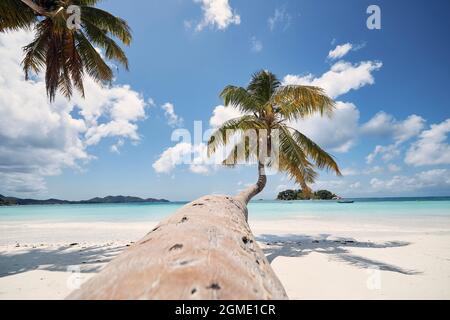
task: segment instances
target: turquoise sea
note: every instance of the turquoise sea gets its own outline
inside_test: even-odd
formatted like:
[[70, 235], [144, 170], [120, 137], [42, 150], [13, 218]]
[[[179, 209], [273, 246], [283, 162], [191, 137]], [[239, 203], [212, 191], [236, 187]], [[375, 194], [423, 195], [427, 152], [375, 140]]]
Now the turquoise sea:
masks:
[[[353, 204], [341, 204], [334, 201], [255, 201], [250, 203], [249, 208], [250, 219], [259, 220], [270, 220], [300, 216], [333, 216], [346, 215], [378, 217], [399, 215], [424, 216], [450, 216], [450, 197], [437, 197], [433, 198], [387, 198], [355, 199]], [[72, 205], [47, 205], [0, 207], [0, 223], [15, 222], [123, 222], [158, 221], [174, 212], [187, 202], [171, 202], [173, 203], [121, 204], [94, 204]]]

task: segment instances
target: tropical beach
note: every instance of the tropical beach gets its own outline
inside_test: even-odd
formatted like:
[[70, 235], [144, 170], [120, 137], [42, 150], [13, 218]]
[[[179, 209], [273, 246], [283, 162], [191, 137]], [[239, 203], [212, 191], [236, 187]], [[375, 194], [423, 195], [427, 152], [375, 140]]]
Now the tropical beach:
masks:
[[[215, 300], [275, 301], [286, 300], [450, 300], [450, 135], [448, 51], [449, 3], [417, 1], [343, 2], [230, 0], [144, 1], [58, 0], [0, 0], [0, 276], [0, 300], [168, 300], [175, 307], [178, 300]], [[174, 315], [192, 315], [192, 309], [207, 317], [208, 306], [183, 308]], [[252, 314], [253, 308], [229, 305], [232, 313]], [[274, 314], [280, 304], [264, 305]], [[263, 315], [261, 303], [254, 308]]]
[[[299, 201], [287, 203], [276, 201], [250, 203], [250, 225], [274, 270], [284, 286], [290, 299], [450, 299], [450, 200], [419, 199], [398, 201], [380, 201], [357, 202], [351, 205], [324, 202], [312, 203]], [[184, 205], [180, 203], [156, 205], [124, 205], [63, 207], [2, 208], [0, 248], [0, 299], [63, 299], [81, 283], [96, 274], [112, 259], [131, 246], [157, 225], [157, 219]], [[135, 213], [126, 219], [120, 214], [131, 210]], [[273, 219], [274, 212], [280, 212], [278, 219]]]

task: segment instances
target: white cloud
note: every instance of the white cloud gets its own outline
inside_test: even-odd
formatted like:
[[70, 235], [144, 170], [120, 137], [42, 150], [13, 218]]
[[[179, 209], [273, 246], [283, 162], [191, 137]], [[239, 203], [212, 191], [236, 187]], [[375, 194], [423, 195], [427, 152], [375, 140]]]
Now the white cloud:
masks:
[[351, 43], [347, 43], [340, 45], [336, 46], [336, 48], [330, 51], [329, 50], [328, 57], [330, 59], [338, 59], [344, 57], [352, 48], [353, 47]]
[[384, 172], [384, 171], [383, 167], [379, 166], [374, 166], [372, 167], [371, 167], [365, 170], [365, 174], [367, 175], [374, 174], [379, 174]]
[[228, 0], [194, 0], [195, 3], [201, 3], [201, 7], [203, 12], [203, 17], [199, 24], [196, 26], [196, 30], [199, 31], [203, 30], [207, 26], [215, 27], [220, 30], [226, 29], [230, 24], [234, 24], [239, 25], [241, 21], [240, 17], [237, 13], [233, 11], [230, 5]]
[[0, 69], [0, 171], [1, 189], [8, 192], [40, 192], [45, 190], [45, 176], [60, 174], [64, 168], [78, 168], [80, 164], [90, 160], [94, 157], [88, 153], [87, 148], [98, 143], [107, 136], [119, 140], [129, 139], [136, 142], [140, 140], [136, 122], [145, 118], [145, 102], [140, 95], [128, 86], [120, 86], [102, 87], [88, 77], [84, 77], [86, 100], [76, 94], [70, 102], [58, 95], [54, 103], [50, 104], [46, 96], [43, 75], [39, 75], [31, 80], [25, 81], [21, 65], [22, 47], [32, 39], [32, 32], [19, 31], [21, 32], [0, 33], [0, 54], [2, 61]]
[[414, 142], [406, 153], [405, 161], [407, 164], [416, 166], [429, 165], [450, 164], [450, 146], [447, 141], [450, 130], [450, 119], [447, 120], [439, 124], [435, 124], [431, 125], [430, 129], [422, 132], [419, 137], [418, 141]]
[[168, 102], [164, 104], [160, 107], [164, 110], [166, 119], [167, 119], [169, 125], [173, 127], [181, 126], [183, 123], [183, 118], [182, 118], [175, 113], [175, 109], [173, 104]]
[[386, 146], [377, 145], [372, 153], [369, 154], [366, 158], [366, 163], [371, 165], [378, 155], [381, 155], [381, 158], [386, 162], [388, 162], [394, 159], [400, 155], [400, 151], [398, 147], [398, 145], [394, 144]]
[[336, 110], [331, 118], [317, 114], [305, 119], [298, 120], [290, 125], [306, 135], [311, 139], [316, 142], [322, 147], [328, 150], [342, 153], [346, 152], [355, 144], [357, 136], [355, 133], [358, 131], [359, 112], [355, 105], [351, 103], [341, 102], [336, 102]]
[[364, 134], [382, 137], [392, 137], [396, 143], [402, 143], [418, 135], [423, 130], [425, 123], [425, 119], [414, 114], [409, 116], [408, 118], [403, 121], [399, 121], [391, 115], [382, 111], [377, 114], [361, 127], [361, 132]]
[[334, 99], [343, 94], [347, 93], [352, 90], [356, 90], [366, 85], [371, 85], [374, 83], [373, 72], [379, 70], [382, 66], [382, 62], [367, 61], [357, 64], [353, 64], [343, 61], [339, 61], [332, 66], [330, 70], [325, 73], [321, 76], [317, 78], [310, 74], [305, 76], [291, 75], [284, 76], [283, 84], [304, 85], [308, 85], [317, 86], [323, 88], [330, 97]]
[[371, 179], [370, 184], [374, 190], [385, 191], [403, 192], [419, 190], [430, 188], [450, 188], [450, 170], [446, 169], [435, 169], [418, 173], [412, 176], [401, 176], [397, 175], [389, 179], [383, 180], [375, 178]]
[[201, 174], [208, 174], [210, 171], [210, 165], [212, 164], [212, 160], [207, 158], [207, 148], [205, 143], [201, 143], [197, 145], [192, 145], [191, 143], [181, 142], [165, 150], [153, 164], [152, 166], [157, 173], [162, 173], [169, 174], [174, 170], [176, 166], [183, 164], [189, 165], [189, 170], [194, 173]]
[[402, 170], [403, 169], [399, 166], [394, 164], [389, 164], [388, 166], [388, 170], [391, 172], [398, 172]]
[[352, 184], [351, 184], [348, 186], [352, 189], [359, 189], [361, 188], [361, 184], [358, 180], [358, 182], [356, 182]]
[[340, 170], [342, 171], [341, 172], [344, 177], [347, 176], [353, 176], [358, 175], [360, 174], [359, 170], [358, 170], [351, 168], [344, 168]]
[[217, 128], [227, 121], [232, 119], [237, 118], [243, 115], [239, 110], [235, 108], [230, 106], [226, 107], [222, 105], [219, 105], [214, 108], [212, 117], [210, 118], [209, 123], [212, 128]]
[[178, 165], [182, 163], [190, 162], [192, 155], [192, 144], [183, 142], [177, 144], [173, 147], [168, 148], [162, 153], [157, 161], [152, 165], [156, 172], [161, 173], [169, 173]]
[[411, 115], [403, 121], [399, 121], [393, 117], [393, 116], [382, 111], [377, 114], [361, 127], [361, 133], [367, 135], [376, 136], [382, 138], [391, 138], [395, 143], [385, 146], [377, 145], [372, 153], [370, 153], [366, 158], [366, 162], [370, 165], [379, 154], [385, 162], [389, 162], [400, 155], [400, 145], [405, 142], [418, 135], [424, 127], [425, 121], [422, 117], [415, 115]]
[[270, 31], [274, 31], [277, 27], [277, 26], [281, 26], [282, 30], [284, 31], [288, 29], [291, 23], [292, 18], [291, 15], [286, 12], [286, 8], [284, 7], [280, 7], [282, 8], [276, 8], [273, 15], [268, 18], [268, 24]]
[[254, 36], [251, 39], [251, 50], [254, 52], [261, 52], [263, 48], [263, 45], [261, 41], [259, 40]]

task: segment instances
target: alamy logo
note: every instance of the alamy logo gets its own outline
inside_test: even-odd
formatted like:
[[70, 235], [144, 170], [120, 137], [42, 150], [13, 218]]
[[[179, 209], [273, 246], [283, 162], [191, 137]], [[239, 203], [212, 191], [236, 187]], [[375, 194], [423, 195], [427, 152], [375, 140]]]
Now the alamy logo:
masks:
[[75, 5], [71, 5], [67, 8], [66, 12], [69, 16], [67, 19], [67, 27], [72, 30], [77, 28], [77, 30], [81, 28], [81, 9], [79, 6]]
[[367, 20], [366, 25], [369, 30], [380, 30], [381, 28], [381, 10], [379, 6], [377, 5], [370, 5], [367, 9], [366, 13], [371, 15], [367, 18]]

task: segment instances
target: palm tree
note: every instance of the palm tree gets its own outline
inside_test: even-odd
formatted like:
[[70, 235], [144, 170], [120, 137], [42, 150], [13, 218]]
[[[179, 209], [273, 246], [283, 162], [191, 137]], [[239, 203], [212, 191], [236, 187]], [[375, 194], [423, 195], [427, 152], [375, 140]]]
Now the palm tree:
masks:
[[[114, 60], [128, 69], [128, 60], [124, 52], [113, 38], [118, 38], [124, 45], [129, 45], [132, 39], [131, 32], [127, 22], [103, 10], [93, 7], [101, 0], [0, 0], [0, 32], [14, 30], [34, 28], [35, 37], [31, 43], [24, 47], [24, 58], [22, 63], [26, 78], [28, 79], [31, 71], [37, 73], [45, 69], [45, 76], [47, 95], [52, 102], [58, 90], [69, 99], [72, 95], [74, 86], [84, 97], [83, 77], [85, 72], [99, 83], [110, 83], [113, 77], [113, 72], [96, 48], [104, 49], [105, 58]], [[80, 6], [81, 12], [81, 28], [70, 29], [66, 23], [68, 18], [67, 8], [72, 5]]]
[[[321, 88], [311, 86], [293, 85], [283, 86], [273, 73], [266, 71], [260, 71], [253, 75], [249, 85], [245, 88], [233, 86], [227, 86], [221, 93], [225, 106], [232, 106], [238, 108], [244, 115], [226, 122], [214, 132], [208, 143], [208, 154], [211, 155], [217, 151], [219, 146], [224, 146], [231, 142], [231, 133], [240, 135], [241, 139], [233, 148], [222, 164], [233, 166], [242, 161], [246, 162], [257, 160], [259, 177], [257, 183], [240, 193], [236, 198], [247, 204], [253, 197], [264, 189], [267, 180], [265, 172], [266, 166], [270, 167], [275, 163], [274, 159], [267, 161], [260, 151], [264, 148], [270, 154], [275, 137], [279, 140], [278, 161], [278, 170], [287, 174], [301, 186], [304, 193], [309, 194], [311, 191], [307, 184], [314, 182], [317, 176], [315, 168], [333, 170], [337, 175], [341, 175], [338, 165], [332, 157], [313, 141], [303, 134], [289, 125], [291, 121], [308, 117], [316, 113], [330, 115], [334, 109], [334, 101], [327, 96]], [[267, 139], [264, 139], [260, 133], [253, 148], [244, 134], [249, 130], [263, 131], [267, 132]]]
[[[289, 121], [309, 116], [315, 113], [325, 114], [333, 111], [334, 103], [320, 88], [307, 86], [282, 86], [273, 74], [263, 70], [254, 75], [247, 88], [227, 86], [221, 94], [227, 106], [235, 106], [243, 112], [244, 116], [226, 122], [213, 134], [208, 144], [209, 154], [215, 153], [220, 145], [231, 144], [227, 130], [241, 133], [241, 141], [234, 148], [223, 164], [235, 164], [240, 160], [248, 161], [255, 158], [258, 162], [259, 174], [258, 182], [236, 196], [218, 195], [207, 195], [189, 203], [165, 220], [123, 254], [113, 261], [95, 277], [91, 278], [81, 289], [70, 295], [69, 299], [287, 299], [286, 293], [251, 231], [248, 220], [247, 202], [263, 189], [266, 183], [265, 166], [274, 166], [274, 161], [268, 161], [258, 152], [266, 147], [270, 150], [279, 133], [279, 170], [288, 174], [300, 184], [305, 191], [309, 191], [307, 184], [313, 182], [316, 177], [315, 168], [329, 169], [340, 175], [339, 169], [332, 157], [302, 133], [289, 126]], [[245, 132], [251, 129], [266, 130], [268, 139], [263, 139], [263, 135], [258, 136], [256, 147], [246, 143]]]

